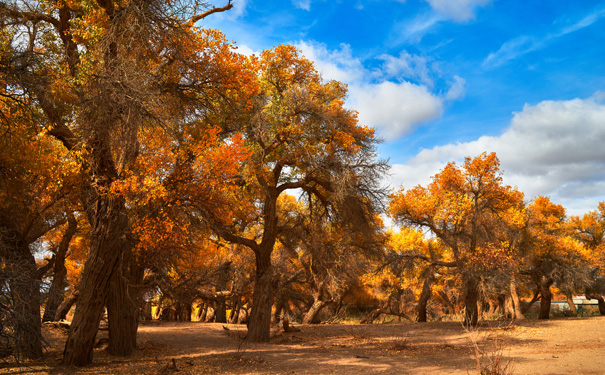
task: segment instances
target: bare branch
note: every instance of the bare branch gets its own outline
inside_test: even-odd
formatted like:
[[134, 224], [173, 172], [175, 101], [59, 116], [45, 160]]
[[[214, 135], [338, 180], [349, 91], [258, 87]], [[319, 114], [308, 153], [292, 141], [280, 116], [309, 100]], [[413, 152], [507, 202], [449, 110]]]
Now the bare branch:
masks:
[[193, 16], [184, 24], [193, 25], [200, 20], [205, 18], [210, 15], [215, 13], [224, 12], [229, 10], [233, 8], [233, 3], [232, 5], [231, 0], [229, 0], [227, 5], [226, 5], [222, 7], [214, 7], [200, 14]]

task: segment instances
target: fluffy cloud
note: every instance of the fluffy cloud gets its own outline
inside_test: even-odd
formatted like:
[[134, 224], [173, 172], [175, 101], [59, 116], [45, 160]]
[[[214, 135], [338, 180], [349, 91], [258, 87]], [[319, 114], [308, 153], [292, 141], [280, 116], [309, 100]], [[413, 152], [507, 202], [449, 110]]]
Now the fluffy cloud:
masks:
[[379, 127], [383, 136], [390, 140], [410, 133], [415, 125], [440, 116], [443, 111], [441, 99], [431, 94], [426, 87], [417, 85], [407, 82], [395, 83], [387, 81], [376, 84], [364, 84], [350, 86], [351, 105], [359, 112], [359, 119], [362, 124], [367, 124]]
[[[380, 135], [388, 139], [394, 139], [410, 133], [413, 127], [442, 115], [443, 111], [443, 103], [448, 97], [462, 94], [464, 89], [464, 79], [456, 77], [449, 93], [444, 97], [431, 93], [432, 82], [430, 78], [426, 59], [403, 52], [398, 56], [383, 55], [379, 58], [385, 62], [378, 70], [370, 70], [364, 67], [361, 61], [353, 56], [349, 46], [343, 45], [337, 50], [329, 50], [322, 44], [307, 42], [299, 42], [295, 45], [312, 61], [325, 79], [334, 79], [349, 84], [349, 106], [359, 112], [360, 122], [378, 129]], [[425, 84], [417, 84], [404, 80], [404, 78], [415, 78]]]
[[443, 16], [451, 19], [457, 22], [465, 22], [475, 18], [475, 10], [477, 7], [485, 5], [492, 0], [427, 0], [428, 2], [435, 11]]
[[526, 105], [521, 112], [515, 114], [508, 129], [498, 137], [485, 136], [471, 142], [446, 145], [424, 150], [404, 165], [395, 165], [392, 170], [392, 185], [410, 187], [420, 184], [424, 185], [430, 181], [430, 176], [438, 172], [448, 161], [461, 160], [466, 156], [475, 156], [483, 152], [496, 152], [501, 161], [505, 183], [517, 187], [526, 194], [527, 199], [540, 195], [550, 196], [555, 202], [565, 205], [571, 214], [579, 214], [595, 208], [598, 201], [605, 200], [605, 148], [602, 143], [605, 138], [605, 104], [598, 94], [591, 98], [565, 101], [544, 101], [534, 106]]

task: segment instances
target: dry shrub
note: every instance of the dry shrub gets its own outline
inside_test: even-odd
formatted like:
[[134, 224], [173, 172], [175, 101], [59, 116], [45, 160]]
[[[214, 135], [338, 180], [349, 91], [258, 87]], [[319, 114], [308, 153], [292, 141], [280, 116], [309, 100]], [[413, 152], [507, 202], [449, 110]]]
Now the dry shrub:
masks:
[[512, 359], [506, 358], [504, 354], [507, 347], [507, 338], [506, 331], [512, 329], [512, 322], [498, 322], [497, 326], [490, 326], [483, 330], [478, 327], [464, 326], [465, 331], [469, 334], [467, 338], [471, 346], [477, 372], [481, 375], [509, 375], [513, 374], [514, 366]]

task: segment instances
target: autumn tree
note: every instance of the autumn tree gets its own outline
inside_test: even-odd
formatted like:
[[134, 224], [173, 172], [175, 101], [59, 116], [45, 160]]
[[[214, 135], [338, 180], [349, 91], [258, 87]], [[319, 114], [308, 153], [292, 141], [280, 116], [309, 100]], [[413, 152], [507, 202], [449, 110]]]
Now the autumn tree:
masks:
[[[280, 46], [262, 53], [258, 61], [257, 79], [260, 90], [251, 108], [250, 117], [239, 125], [246, 147], [252, 152], [242, 166], [242, 180], [231, 182], [240, 187], [239, 204], [231, 222], [222, 221], [215, 224], [215, 229], [225, 240], [246, 246], [254, 252], [256, 259], [256, 279], [247, 339], [251, 341], [268, 341], [273, 299], [273, 286], [275, 275], [271, 259], [279, 235], [290, 230], [278, 217], [278, 198], [286, 192], [297, 189], [313, 196], [322, 204], [332, 207], [335, 213], [343, 216], [373, 212], [372, 205], [381, 198], [378, 183], [386, 164], [375, 160], [374, 146], [376, 142], [372, 129], [358, 125], [355, 113], [344, 108], [345, 86], [337, 81], [324, 82], [309, 61], [302, 57], [293, 46]], [[245, 236], [245, 227], [257, 221], [262, 229], [258, 237]]]
[[[14, 37], [9, 44], [15, 57], [9, 64], [11, 91], [28, 93], [48, 121], [47, 133], [61, 141], [66, 149], [80, 156], [81, 167], [86, 177], [82, 202], [92, 227], [90, 249], [80, 285], [80, 296], [64, 354], [63, 364], [83, 365], [91, 362], [94, 340], [108, 290], [124, 287], [121, 277], [113, 277], [122, 267], [122, 251], [132, 246], [129, 240], [129, 226], [124, 197], [112, 193], [112, 185], [123, 178], [137, 156], [138, 132], [145, 125], [162, 123], [167, 120], [163, 108], [168, 102], [175, 109], [177, 104], [191, 103], [204, 111], [203, 92], [214, 80], [197, 80], [201, 76], [190, 73], [208, 60], [208, 55], [198, 49], [200, 37], [193, 24], [210, 14], [230, 9], [232, 4], [208, 10], [203, 9], [205, 3], [191, 2], [176, 4], [159, 1], [133, 1], [123, 2], [99, 0], [90, 2], [52, 1], [33, 4], [24, 0], [0, 3], [0, 16]], [[132, 325], [130, 314], [115, 314], [115, 318], [127, 317], [127, 321], [113, 323]], [[129, 354], [135, 341], [131, 339], [120, 354]], [[181, 111], [180, 119], [196, 111]]]
[[514, 265], [520, 230], [524, 224], [523, 217], [524, 209], [523, 194], [516, 189], [503, 184], [498, 159], [494, 153], [484, 153], [474, 158], [467, 157], [461, 168], [452, 162], [432, 178], [432, 182], [426, 187], [418, 186], [408, 190], [402, 189], [391, 196], [390, 214], [399, 224], [428, 229], [450, 249], [463, 285], [466, 324], [476, 325], [479, 317], [480, 286], [485, 278]]
[[573, 305], [572, 294], [585, 289], [589, 285], [590, 270], [584, 256], [581, 244], [572, 237], [568, 229], [566, 213], [564, 208], [560, 205], [552, 203], [549, 198], [539, 196], [528, 206], [527, 213], [528, 217], [525, 238], [522, 245], [522, 254], [525, 268], [522, 273], [528, 275], [535, 286], [536, 294], [540, 296], [540, 302], [539, 319], [549, 319], [552, 296], [551, 287], [556, 285], [567, 297], [571, 307]]
[[585, 291], [588, 299], [596, 299], [598, 302], [599, 310], [601, 315], [605, 315], [605, 300], [603, 296], [605, 293], [605, 257], [605, 202], [600, 202], [596, 210], [587, 213], [581, 217], [571, 217], [569, 223], [572, 236], [580, 241], [584, 246], [584, 255], [591, 269], [590, 282]]
[[[75, 174], [73, 160], [66, 155], [60, 144], [46, 137], [38, 136], [32, 121], [36, 120], [27, 109], [12, 106], [10, 102], [0, 102], [0, 108], [7, 121], [0, 121], [0, 206], [0, 257], [2, 264], [1, 288], [3, 297], [10, 296], [9, 300], [2, 303], [3, 308], [7, 308], [11, 319], [6, 320], [6, 329], [11, 325], [14, 336], [11, 341], [18, 357], [39, 358], [42, 354], [41, 334], [40, 329], [41, 279], [46, 271], [38, 268], [34, 255], [39, 239], [54, 228], [61, 226], [67, 219], [65, 208], [67, 197], [75, 190], [71, 179]], [[52, 264], [48, 263], [45, 268], [51, 268]]]

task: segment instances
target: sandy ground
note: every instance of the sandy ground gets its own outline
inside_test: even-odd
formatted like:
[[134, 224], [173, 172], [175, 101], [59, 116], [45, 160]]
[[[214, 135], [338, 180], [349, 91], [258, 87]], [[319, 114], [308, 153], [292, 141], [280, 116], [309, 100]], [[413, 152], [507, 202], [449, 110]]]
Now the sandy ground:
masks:
[[[361, 325], [307, 325], [297, 326], [302, 331], [294, 333], [276, 333], [269, 344], [249, 344], [238, 338], [245, 333], [245, 326], [215, 324], [147, 322], [140, 327], [138, 339], [139, 347], [133, 356], [126, 358], [109, 357], [101, 347], [95, 351], [94, 364], [81, 369], [67, 368], [58, 366], [66, 334], [61, 329], [45, 327], [45, 335], [50, 345], [45, 359], [20, 366], [8, 362], [0, 363], [0, 373], [15, 374], [445, 374], [478, 374], [477, 363], [484, 365], [500, 360], [501, 366], [509, 366], [505, 374], [605, 374], [605, 317], [556, 319], [545, 321], [527, 320], [508, 327], [494, 322], [482, 324], [477, 332], [466, 332], [459, 322], [445, 322]], [[107, 334], [102, 331], [99, 338]], [[474, 349], [476, 343], [479, 351]]]

